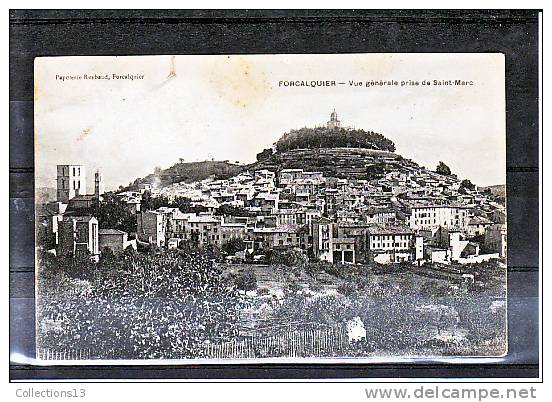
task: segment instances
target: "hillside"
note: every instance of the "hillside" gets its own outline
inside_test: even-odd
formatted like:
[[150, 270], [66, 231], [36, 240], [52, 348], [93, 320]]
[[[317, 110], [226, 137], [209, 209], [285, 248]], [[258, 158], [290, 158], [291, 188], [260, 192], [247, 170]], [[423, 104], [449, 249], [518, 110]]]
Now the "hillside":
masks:
[[479, 192], [480, 191], [484, 191], [489, 190], [492, 194], [496, 196], [505, 197], [506, 195], [506, 185], [500, 184], [502, 185], [495, 185], [483, 187], [478, 187]]
[[218, 179], [225, 179], [236, 175], [245, 170], [252, 171], [263, 169], [274, 171], [291, 168], [299, 168], [309, 171], [320, 171], [327, 177], [363, 179], [370, 180], [379, 178], [391, 171], [408, 171], [419, 166], [395, 153], [395, 143], [378, 133], [358, 129], [318, 127], [315, 128], [303, 128], [286, 133], [275, 143], [273, 148], [266, 149], [257, 155], [258, 161], [249, 165], [239, 165], [231, 164], [226, 161], [210, 161], [186, 163], [179, 163], [167, 169], [158, 171], [134, 182], [135, 185], [144, 182], [156, 184], [163, 187], [180, 182], [188, 183], [202, 180], [212, 176]]
[[417, 164], [395, 153], [361, 148], [321, 148], [319, 149], [296, 149], [285, 152], [277, 152], [265, 159], [248, 165], [236, 165], [223, 161], [211, 161], [184, 163], [179, 163], [169, 168], [149, 175], [142, 179], [138, 179], [132, 184], [147, 183], [156, 183], [162, 187], [181, 182], [189, 183], [202, 180], [212, 176], [218, 179], [225, 179], [236, 175], [243, 171], [252, 171], [266, 169], [276, 172], [282, 169], [299, 168], [309, 171], [320, 171], [327, 177], [371, 180], [379, 178], [391, 171], [403, 172], [418, 168]]
[[157, 171], [143, 178], [135, 180], [133, 185], [137, 185], [141, 183], [148, 183], [157, 184], [162, 187], [175, 183], [182, 182], [189, 183], [203, 180], [209, 177], [213, 176], [218, 179], [225, 179], [236, 175], [243, 171], [245, 167], [240, 165], [232, 164], [227, 161], [203, 161], [201, 162], [186, 162], [178, 163], [166, 169]]
[[389, 171], [406, 171], [419, 166], [395, 153], [361, 148], [322, 148], [320, 149], [297, 149], [284, 152], [277, 152], [266, 159], [247, 166], [247, 169], [252, 170], [266, 169], [274, 171], [291, 168], [299, 168], [309, 171], [322, 171], [326, 177], [350, 178], [371, 180], [382, 176]]
[[390, 140], [381, 134], [360, 129], [355, 129], [336, 127], [332, 128], [324, 127], [318, 127], [314, 128], [303, 128], [285, 133], [275, 144], [277, 152], [283, 152], [295, 149], [346, 148], [359, 148], [395, 152], [395, 144]]

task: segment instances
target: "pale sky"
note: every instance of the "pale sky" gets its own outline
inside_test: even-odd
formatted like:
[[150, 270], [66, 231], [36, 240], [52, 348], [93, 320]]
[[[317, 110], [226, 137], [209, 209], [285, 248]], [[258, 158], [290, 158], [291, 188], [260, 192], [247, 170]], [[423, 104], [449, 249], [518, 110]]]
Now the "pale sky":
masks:
[[[106, 189], [110, 190], [151, 173], [155, 166], [169, 167], [181, 158], [189, 162], [208, 159], [253, 162], [257, 153], [268, 147], [290, 129], [325, 124], [334, 107], [343, 125], [381, 133], [395, 143], [397, 153], [431, 169], [442, 159], [461, 179], [467, 178], [477, 185], [504, 184], [506, 160], [505, 141], [505, 102], [504, 59], [502, 54], [343, 54], [333, 55], [177, 56], [93, 57], [65, 57], [39, 58], [35, 60], [35, 156], [36, 186], [55, 187], [56, 164], [81, 164], [86, 166], [88, 193], [93, 191], [93, 173], [97, 168], [102, 171]], [[145, 76], [143, 80], [58, 80], [55, 75], [64, 76], [137, 74]], [[283, 87], [278, 82], [283, 81], [335, 81], [347, 84], [325, 87]], [[422, 80], [455, 80], [474, 81], [472, 86], [449, 86], [421, 85]], [[373, 80], [398, 80], [399, 86], [365, 87], [364, 83]], [[418, 86], [401, 85], [401, 81], [420, 81]], [[349, 80], [362, 82], [363, 86], [350, 87]]]

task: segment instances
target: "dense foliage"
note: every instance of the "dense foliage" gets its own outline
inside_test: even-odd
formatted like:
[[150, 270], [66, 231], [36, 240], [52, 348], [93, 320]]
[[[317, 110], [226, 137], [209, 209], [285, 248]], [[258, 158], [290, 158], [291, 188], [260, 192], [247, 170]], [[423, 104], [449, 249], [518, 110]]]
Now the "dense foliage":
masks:
[[257, 289], [257, 283], [255, 274], [251, 268], [248, 268], [234, 276], [234, 282], [237, 288], [244, 291], [251, 291]]
[[228, 254], [228, 255], [232, 255], [238, 252], [243, 251], [246, 249], [246, 245], [243, 239], [239, 238], [232, 238], [222, 244], [222, 251]]
[[215, 161], [185, 162], [181, 159], [178, 163], [166, 169], [156, 168], [153, 173], [141, 179], [134, 180], [130, 187], [134, 187], [141, 183], [152, 183], [157, 182], [162, 185], [169, 185], [174, 183], [183, 182], [189, 183], [203, 180], [213, 176], [218, 179], [225, 179], [239, 174], [244, 169], [241, 166], [224, 161]]
[[159, 254], [127, 252], [120, 255], [107, 254], [96, 264], [45, 255], [41, 258], [39, 280], [40, 304], [38, 310], [41, 326], [40, 346], [45, 349], [52, 348], [92, 349], [96, 358], [169, 358], [200, 357], [203, 342], [233, 337], [241, 301], [235, 290], [227, 285], [222, 279], [221, 273], [205, 254], [176, 251]]
[[[104, 253], [98, 264], [77, 261], [45, 254], [39, 260], [38, 288], [40, 300], [38, 305], [39, 343], [41, 349], [91, 350], [94, 358], [185, 358], [202, 357], [206, 353], [205, 345], [219, 344], [240, 338], [240, 330], [249, 328], [262, 342], [264, 336], [294, 332], [309, 334], [312, 329], [341, 328], [353, 320], [361, 320], [367, 336], [359, 341], [348, 341], [346, 350], [326, 349], [323, 356], [494, 355], [503, 353], [506, 342], [505, 266], [496, 262], [463, 266], [463, 271], [474, 275], [475, 286], [422, 276], [424, 269], [406, 264], [389, 266], [337, 265], [306, 260], [299, 250], [282, 251], [269, 255], [272, 264], [240, 266], [213, 265], [211, 252], [197, 249], [189, 251], [138, 253], [130, 251], [120, 255]], [[284, 292], [277, 298], [274, 293], [278, 288]], [[256, 296], [242, 294], [256, 289]]]
[[465, 179], [461, 181], [459, 191], [461, 193], [466, 193], [466, 190], [474, 191], [476, 188], [475, 184], [473, 184], [469, 179]]
[[[310, 290], [316, 289], [318, 293], [337, 285], [337, 294], [327, 295], [323, 297], [305, 297], [305, 289], [297, 285], [297, 275], [283, 276], [293, 289], [282, 302], [256, 306], [257, 311], [264, 309], [270, 317], [269, 321], [278, 323], [291, 322], [332, 326], [360, 317], [366, 330], [366, 340], [351, 345], [347, 355], [374, 356], [395, 355], [399, 356], [416, 355], [490, 355], [503, 353], [506, 343], [506, 304], [502, 297], [505, 293], [505, 270], [494, 261], [480, 267], [478, 263], [468, 268], [473, 272], [484, 271], [478, 278], [486, 281], [483, 286], [465, 287], [442, 280], [426, 278], [414, 275], [405, 267], [390, 267], [386, 273], [378, 267], [310, 263], [303, 268], [310, 270], [307, 274], [315, 278], [309, 286]], [[330, 278], [325, 286], [320, 286], [324, 277]], [[259, 283], [259, 292], [264, 288]]]
[[269, 250], [266, 254], [271, 265], [283, 265], [291, 269], [304, 269], [308, 263], [308, 256], [299, 249], [290, 249], [286, 250]]
[[178, 208], [181, 212], [186, 213], [197, 213], [204, 212], [208, 209], [202, 206], [193, 206], [190, 198], [184, 197], [176, 197], [173, 199], [163, 195], [152, 197], [150, 191], [145, 191], [142, 196], [141, 207], [143, 211], [150, 210], [155, 210], [161, 207], [165, 207]]
[[273, 150], [270, 148], [266, 148], [268, 149], [265, 149], [261, 152], [256, 155], [257, 162], [258, 161], [262, 161], [268, 159], [273, 154]]
[[393, 142], [385, 137], [381, 134], [370, 131], [366, 131], [359, 129], [345, 129], [343, 128], [329, 129], [325, 127], [318, 127], [316, 128], [302, 128], [297, 130], [293, 130], [283, 135], [276, 143], [276, 148], [278, 152], [282, 152], [297, 149], [331, 148], [338, 147], [364, 148], [394, 152], [396, 147]]
[[121, 202], [113, 193], [107, 193], [103, 195], [103, 200], [93, 206], [90, 214], [98, 219], [99, 227], [102, 229], [115, 229], [124, 231], [128, 233], [136, 232], [137, 223], [135, 215], [130, 208], [127, 207], [126, 203]]
[[446, 176], [450, 176], [451, 175], [451, 171], [450, 169], [444, 162], [440, 161], [436, 168], [435, 172], [442, 175]]

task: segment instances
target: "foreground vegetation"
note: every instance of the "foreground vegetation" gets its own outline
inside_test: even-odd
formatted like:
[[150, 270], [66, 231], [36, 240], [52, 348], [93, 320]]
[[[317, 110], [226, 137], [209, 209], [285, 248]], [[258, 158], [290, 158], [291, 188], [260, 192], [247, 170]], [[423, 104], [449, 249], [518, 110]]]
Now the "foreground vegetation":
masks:
[[[154, 250], [148, 253], [128, 252], [120, 255], [104, 254], [99, 263], [78, 262], [45, 254], [40, 258], [38, 315], [39, 329], [39, 349], [89, 349], [95, 358], [204, 358], [205, 344], [218, 344], [247, 337], [258, 339], [292, 331], [298, 333], [314, 328], [344, 328], [349, 322], [360, 319], [365, 330], [365, 338], [351, 340], [343, 354], [347, 356], [379, 356], [500, 355], [505, 351], [506, 337], [505, 268], [497, 263], [480, 264], [465, 268], [475, 277], [474, 283], [445, 280], [422, 276], [415, 266], [391, 266], [333, 265], [310, 261], [298, 251], [271, 255], [269, 266], [243, 265], [231, 266], [214, 262], [213, 254], [201, 250], [161, 252]], [[325, 355], [313, 357], [336, 356], [330, 349]]]

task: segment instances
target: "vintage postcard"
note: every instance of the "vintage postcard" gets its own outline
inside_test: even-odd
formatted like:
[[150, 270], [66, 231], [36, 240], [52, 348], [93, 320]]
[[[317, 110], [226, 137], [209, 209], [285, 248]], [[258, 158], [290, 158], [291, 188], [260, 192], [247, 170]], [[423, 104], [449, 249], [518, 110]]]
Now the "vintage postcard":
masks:
[[91, 57], [52, 57], [35, 59], [36, 313], [36, 357], [44, 362], [94, 360], [271, 361], [360, 361], [487, 356], [494, 357], [507, 354], [506, 235], [505, 67], [503, 54], [306, 54]]

